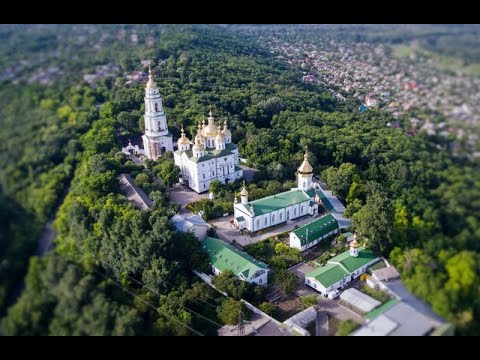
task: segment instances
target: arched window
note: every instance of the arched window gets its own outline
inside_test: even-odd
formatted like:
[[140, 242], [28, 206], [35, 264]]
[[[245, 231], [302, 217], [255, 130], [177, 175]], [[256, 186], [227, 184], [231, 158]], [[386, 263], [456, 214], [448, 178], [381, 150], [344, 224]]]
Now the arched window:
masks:
[[283, 219], [283, 213], [280, 213], [279, 216], [281, 222]]
[[300, 209], [300, 214], [303, 214], [303, 206], [301, 206]]
[[260, 225], [260, 222], [257, 218], [257, 229]]
[[265, 218], [264, 224], [267, 225], [267, 218]]
[[159, 120], [158, 125], [158, 131], [159, 131], [163, 130], [161, 128], [161, 123]]
[[155, 103], [155, 111], [158, 112], [159, 111], [158, 108], [158, 103]]
[[295, 207], [293, 212], [294, 216], [296, 216], [296, 209]]
[[303, 186], [304, 190], [306, 187], [306, 181], [304, 181]]
[[272, 215], [272, 223], [276, 222], [275, 221], [275, 215]]

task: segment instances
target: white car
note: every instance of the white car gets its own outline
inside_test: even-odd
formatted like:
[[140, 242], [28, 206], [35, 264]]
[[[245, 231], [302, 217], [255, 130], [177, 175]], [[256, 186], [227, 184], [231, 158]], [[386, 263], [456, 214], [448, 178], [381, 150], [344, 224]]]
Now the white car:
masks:
[[327, 295], [328, 298], [333, 300], [333, 299], [337, 298], [340, 294], [341, 292], [338, 290], [332, 290], [334, 291], [330, 291]]

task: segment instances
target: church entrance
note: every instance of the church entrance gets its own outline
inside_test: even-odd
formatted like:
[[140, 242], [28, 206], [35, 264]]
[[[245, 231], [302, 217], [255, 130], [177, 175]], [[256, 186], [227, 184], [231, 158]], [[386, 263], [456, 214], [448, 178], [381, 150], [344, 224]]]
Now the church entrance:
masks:
[[160, 155], [162, 155], [166, 152], [166, 148], [165, 147], [161, 147], [160, 151]]
[[227, 178], [225, 180], [225, 185], [229, 185], [228, 184], [230, 180]]
[[290, 218], [290, 211], [288, 210], [286, 214], [286, 220], [288, 221]]

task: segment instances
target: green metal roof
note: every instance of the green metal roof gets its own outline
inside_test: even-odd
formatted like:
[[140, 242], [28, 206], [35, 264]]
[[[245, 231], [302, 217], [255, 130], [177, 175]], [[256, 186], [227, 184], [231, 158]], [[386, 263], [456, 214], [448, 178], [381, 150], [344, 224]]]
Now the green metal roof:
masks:
[[350, 273], [360, 268], [373, 260], [378, 258], [378, 256], [374, 254], [370, 249], [359, 248], [359, 252], [358, 257], [352, 257], [348, 250], [332, 258], [327, 262], [332, 263], [338, 263], [344, 266]]
[[316, 190], [311, 189], [307, 191], [306, 190], [307, 195], [311, 197], [309, 198], [313, 198], [314, 197], [316, 192], [314, 191]]
[[[255, 215], [260, 215], [274, 211], [280, 209], [309, 200], [311, 198], [302, 190], [297, 189], [288, 191], [264, 198], [249, 202], [248, 205], [253, 205], [255, 213]], [[304, 214], [307, 214], [306, 210]]]
[[345, 238], [349, 238], [349, 237], [353, 236], [353, 233], [349, 232], [344, 233], [342, 234]]
[[384, 312], [392, 307], [400, 301], [401, 300], [396, 299], [392, 299], [388, 301], [375, 309], [366, 314], [365, 317], [367, 320], [371, 320], [373, 319]]
[[329, 214], [316, 220], [293, 231], [293, 232], [300, 240], [302, 246], [314, 241], [330, 232], [335, 230], [339, 228], [338, 221], [330, 214]]
[[331, 203], [329, 201], [323, 193], [324, 192], [319, 191], [318, 194], [322, 202], [322, 203], [327, 210], [331, 212], [335, 210]]
[[254, 258], [246, 253], [223, 241], [212, 237], [207, 237], [202, 243], [202, 249], [207, 252], [210, 258], [210, 261], [213, 266], [221, 271], [229, 270], [238, 275], [243, 274], [247, 279], [260, 269], [268, 269], [268, 266], [264, 263]]
[[190, 160], [196, 163], [201, 162], [207, 161], [212, 159], [217, 158], [228, 155], [232, 155], [232, 150], [237, 149], [238, 145], [231, 143], [225, 145], [225, 149], [223, 150], [211, 149], [207, 149], [205, 150], [205, 154], [204, 156], [199, 158], [197, 157], [193, 157], [193, 153], [192, 150], [185, 151], [177, 150], [174, 152], [179, 155], [180, 155], [185, 152]]
[[344, 277], [349, 275], [341, 266], [334, 264], [327, 263], [326, 265], [318, 268], [306, 274], [305, 273], [305, 277], [313, 277], [319, 282], [326, 288], [336, 283], [344, 278]]

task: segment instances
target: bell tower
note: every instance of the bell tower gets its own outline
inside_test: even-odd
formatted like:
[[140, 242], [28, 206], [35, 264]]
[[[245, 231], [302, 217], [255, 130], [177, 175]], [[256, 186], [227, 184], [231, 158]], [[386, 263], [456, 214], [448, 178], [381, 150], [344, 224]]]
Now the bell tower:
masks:
[[163, 155], [167, 151], [173, 151], [173, 146], [172, 135], [169, 133], [167, 123], [166, 116], [163, 108], [162, 99], [157, 84], [155, 83], [151, 69], [149, 69], [149, 79], [146, 86], [144, 99], [145, 103], [145, 112], [144, 117], [145, 129], [145, 133], [142, 137], [144, 145], [144, 150], [147, 157], [154, 160]]
[[305, 147], [304, 160], [298, 169], [298, 175], [297, 173], [298, 183], [298, 188], [301, 190], [307, 191], [311, 189], [313, 185], [313, 168], [310, 164], [308, 160], [308, 149], [309, 148]]

